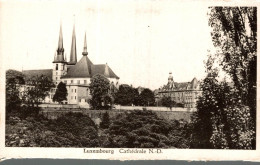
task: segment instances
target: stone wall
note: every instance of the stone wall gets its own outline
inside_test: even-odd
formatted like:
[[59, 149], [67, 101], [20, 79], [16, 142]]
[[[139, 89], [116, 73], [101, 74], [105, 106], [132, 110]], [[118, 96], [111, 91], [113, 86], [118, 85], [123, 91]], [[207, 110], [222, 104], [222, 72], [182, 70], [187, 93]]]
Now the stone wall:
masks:
[[[82, 113], [85, 115], [89, 116], [92, 120], [96, 122], [100, 122], [102, 117], [105, 112], [108, 112], [111, 119], [112, 120], [116, 120], [118, 116], [127, 115], [127, 113], [129, 113], [133, 110], [92, 110], [76, 108], [70, 109], [62, 108], [50, 108], [44, 107], [46, 108], [42, 108], [41, 113], [45, 116], [50, 119], [55, 119], [65, 114], [66, 113], [72, 112], [77, 113]], [[184, 120], [189, 122], [190, 120], [191, 114], [194, 112], [188, 111], [152, 111], [154, 112], [160, 117], [166, 120]]]

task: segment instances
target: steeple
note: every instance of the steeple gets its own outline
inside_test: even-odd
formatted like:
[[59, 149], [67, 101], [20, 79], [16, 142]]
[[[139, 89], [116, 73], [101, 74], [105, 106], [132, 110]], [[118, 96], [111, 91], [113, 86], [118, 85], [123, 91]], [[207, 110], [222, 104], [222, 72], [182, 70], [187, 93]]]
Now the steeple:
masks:
[[60, 31], [58, 44], [57, 53], [54, 57], [54, 61], [52, 62], [64, 62], [64, 53], [63, 42], [62, 27], [60, 24]]
[[106, 62], [104, 74], [105, 77], [109, 77], [109, 69], [107, 64]]
[[87, 56], [88, 55], [87, 48], [86, 34], [86, 32], [85, 32], [84, 45], [82, 54], [83, 56]]
[[58, 46], [58, 50], [61, 49], [59, 50], [63, 49], [63, 38], [62, 31], [62, 27], [60, 24], [60, 30], [59, 39]]
[[70, 59], [69, 64], [73, 64], [73, 65], [77, 63], [77, 57], [76, 44], [76, 40], [75, 29], [75, 25], [74, 23], [73, 30], [72, 39], [71, 48]]

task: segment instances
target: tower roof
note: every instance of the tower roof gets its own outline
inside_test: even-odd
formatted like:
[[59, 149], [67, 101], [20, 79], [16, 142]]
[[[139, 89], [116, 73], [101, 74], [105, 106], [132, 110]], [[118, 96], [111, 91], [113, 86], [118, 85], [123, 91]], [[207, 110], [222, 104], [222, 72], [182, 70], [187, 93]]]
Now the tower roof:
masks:
[[60, 24], [60, 30], [59, 39], [58, 43], [57, 54], [54, 55], [54, 59], [53, 63], [67, 62], [64, 60], [64, 53], [63, 42], [62, 27]]
[[75, 27], [75, 23], [73, 27], [72, 40], [71, 47], [70, 58], [70, 62], [69, 60], [68, 64], [72, 64], [73, 65], [77, 63], [77, 57], [76, 44], [76, 40]]
[[107, 63], [106, 63], [104, 71], [104, 76], [109, 77], [109, 69]]
[[84, 44], [82, 55], [85, 56], [83, 55], [88, 55], [87, 48], [86, 34], [86, 33], [85, 31]]
[[58, 45], [58, 50], [61, 49], [63, 49], [63, 40], [62, 29], [62, 25], [60, 25], [60, 31]]

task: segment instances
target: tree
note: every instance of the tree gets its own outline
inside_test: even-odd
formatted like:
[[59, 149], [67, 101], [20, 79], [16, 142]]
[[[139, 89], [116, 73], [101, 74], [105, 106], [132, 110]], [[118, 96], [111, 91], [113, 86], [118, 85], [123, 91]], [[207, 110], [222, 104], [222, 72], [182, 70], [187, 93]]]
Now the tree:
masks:
[[[107, 102], [109, 94], [110, 85], [109, 81], [105, 76], [98, 74], [91, 78], [90, 89], [90, 93], [92, 97], [90, 100], [90, 102], [91, 106], [95, 109], [100, 109], [104, 106], [107, 106], [108, 102]], [[103, 106], [102, 104], [103, 102]]]
[[39, 76], [36, 76], [32, 77], [27, 80], [26, 81], [26, 85], [25, 98], [25, 102], [28, 106], [33, 107], [34, 107], [35, 104], [38, 108], [38, 106], [45, 98], [49, 93], [51, 88], [55, 86], [54, 85], [52, 81], [47, 77], [43, 75]]
[[112, 122], [108, 130], [108, 138], [106, 142], [104, 142], [107, 146], [104, 147], [111, 147], [118, 148], [122, 147], [127, 148], [153, 148], [155, 147], [166, 148], [170, 147], [170, 141], [167, 137], [171, 129], [170, 124], [166, 121], [158, 117], [155, 112], [149, 111], [142, 111], [134, 110], [129, 113], [124, 115], [120, 118]]
[[105, 129], [109, 128], [110, 124], [110, 118], [108, 112], [105, 112], [102, 117], [102, 122], [100, 123], [100, 127], [104, 129]]
[[[195, 148], [218, 148], [241, 149], [251, 149], [255, 148], [255, 128], [256, 120], [255, 116], [256, 110], [256, 33], [257, 26], [256, 17], [256, 8], [250, 7], [211, 7], [209, 15], [209, 25], [213, 28], [211, 33], [213, 44], [217, 49], [217, 53], [213, 55], [210, 55], [206, 64], [206, 69], [208, 76], [203, 80], [202, 87], [203, 92], [197, 103], [197, 111], [192, 118], [193, 124], [192, 145], [196, 144]], [[221, 68], [231, 79], [232, 83], [217, 80], [218, 73]], [[220, 66], [217, 68], [213, 68], [214, 64]]]
[[60, 82], [57, 87], [56, 91], [53, 97], [53, 101], [57, 102], [56, 101], [60, 104], [63, 102], [61, 101], [67, 100], [67, 97], [68, 93], [66, 88], [66, 84], [65, 84], [62, 82]]
[[[213, 118], [220, 122], [213, 123], [214, 127], [211, 139], [212, 145], [223, 143], [224, 138], [227, 144], [220, 146], [226, 148], [243, 148], [250, 149], [255, 148], [256, 109], [256, 64], [257, 54], [256, 50], [257, 46], [257, 11], [256, 7], [211, 7], [209, 14], [209, 24], [212, 28], [211, 34], [213, 43], [218, 51], [215, 55], [209, 56], [216, 61], [219, 61], [221, 69], [231, 78], [233, 86], [231, 87], [230, 91], [232, 102], [226, 103], [222, 110], [222, 111], [226, 112], [221, 115], [214, 115]], [[220, 120], [220, 118], [226, 118], [227, 121]], [[235, 136], [236, 142], [229, 139], [230, 138], [234, 139]], [[229, 128], [224, 127], [229, 124], [231, 124]], [[242, 138], [245, 143], [240, 143]], [[239, 117], [233, 121], [233, 117]], [[224, 132], [226, 128], [227, 133]], [[242, 109], [239, 112], [238, 109]], [[219, 140], [223, 141], [220, 143]]]
[[6, 73], [6, 108], [7, 112], [10, 112], [20, 107], [22, 101], [21, 98], [19, 90], [20, 86], [24, 84], [25, 83], [24, 79], [24, 75], [20, 72], [15, 70], [7, 70]]
[[166, 97], [164, 96], [161, 101], [163, 106], [167, 107], [171, 109], [172, 109], [172, 108], [175, 104], [175, 102], [170, 98], [172, 97]]
[[141, 92], [140, 97], [140, 101], [142, 106], [149, 106], [154, 105], [155, 100], [154, 93], [148, 88], [146, 88]]
[[209, 24], [212, 28], [212, 32], [211, 34], [213, 43], [216, 48], [218, 48], [218, 52], [214, 57], [220, 61], [220, 65], [225, 72], [231, 77], [235, 87], [241, 98], [241, 102], [246, 105], [250, 107], [250, 113], [252, 117], [251, 124], [255, 131], [256, 111], [256, 78], [257, 44], [257, 7], [211, 7], [209, 15]]
[[125, 105], [132, 105], [134, 102], [135, 94], [136, 94], [134, 90], [135, 89], [130, 86], [126, 84], [121, 84], [119, 87], [119, 89], [117, 93], [116, 92], [115, 101], [116, 104]]

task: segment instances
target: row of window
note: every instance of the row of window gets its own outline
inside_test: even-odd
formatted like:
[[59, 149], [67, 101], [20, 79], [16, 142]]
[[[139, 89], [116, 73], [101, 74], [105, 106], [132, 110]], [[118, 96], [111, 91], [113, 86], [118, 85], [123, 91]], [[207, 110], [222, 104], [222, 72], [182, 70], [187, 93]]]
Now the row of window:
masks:
[[[69, 85], [69, 81], [65, 80], [64, 79], [64, 83], [67, 84], [68, 83]], [[77, 84], [82, 84], [80, 82], [82, 81], [78, 80], [77, 79]], [[74, 82], [74, 80], [70, 80], [70, 83], [73, 84]], [[87, 84], [87, 79], [86, 81], [85, 79], [83, 84]]]

